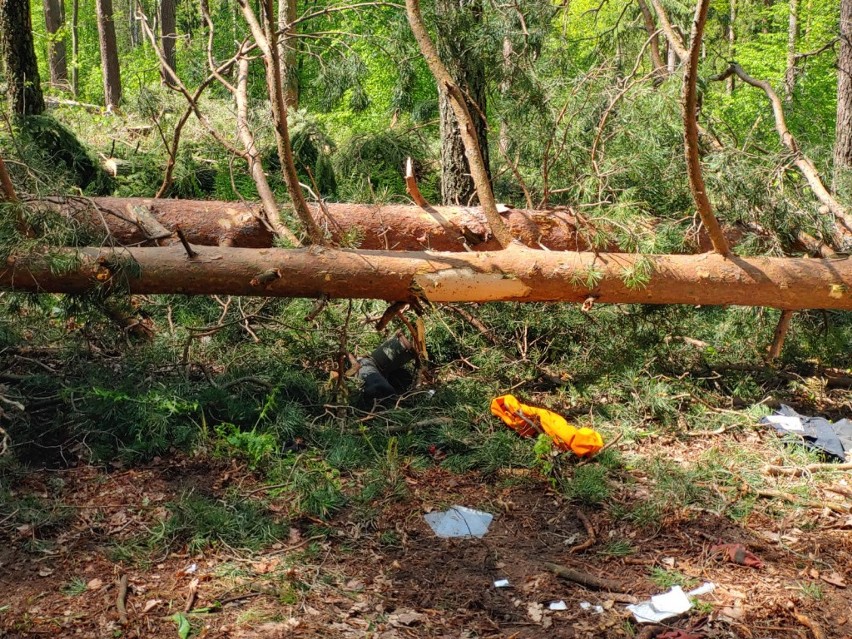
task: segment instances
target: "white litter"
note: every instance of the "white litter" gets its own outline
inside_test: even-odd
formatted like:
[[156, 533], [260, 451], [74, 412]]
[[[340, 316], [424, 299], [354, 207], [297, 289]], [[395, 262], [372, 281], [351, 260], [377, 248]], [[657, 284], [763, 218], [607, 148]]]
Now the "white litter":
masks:
[[596, 614], [601, 614], [604, 612], [604, 608], [600, 605], [592, 605], [590, 602], [584, 601], [579, 604], [582, 610], [593, 610]]
[[448, 511], [427, 513], [424, 518], [437, 536], [443, 538], [481, 538], [486, 534], [493, 517], [490, 513], [479, 511], [462, 506], [452, 506]]
[[765, 417], [766, 422], [771, 424], [780, 426], [786, 430], [792, 432], [804, 432], [804, 428], [801, 419], [797, 416], [772, 415]]
[[497, 588], [506, 588], [510, 587], [510, 584], [508, 579], [501, 579], [493, 582], [494, 587]]
[[567, 605], [563, 599], [559, 601], [554, 601], [549, 604], [549, 610], [554, 611], [562, 611], [567, 610]]
[[640, 623], [656, 623], [683, 614], [692, 608], [690, 597], [711, 593], [715, 588], [715, 584], [708, 582], [686, 593], [680, 586], [674, 586], [668, 591], [658, 595], [652, 596], [650, 600], [626, 606], [629, 611], [633, 613], [635, 619]]

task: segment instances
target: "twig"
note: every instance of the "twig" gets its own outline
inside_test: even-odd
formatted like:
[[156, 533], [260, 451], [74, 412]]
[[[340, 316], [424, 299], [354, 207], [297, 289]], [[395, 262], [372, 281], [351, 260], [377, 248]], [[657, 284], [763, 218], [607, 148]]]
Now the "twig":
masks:
[[773, 465], [765, 465], [762, 472], [773, 475], [800, 476], [821, 471], [841, 471], [852, 470], [852, 463], [843, 463], [839, 464], [827, 463], [815, 463], [799, 467], [789, 467]]
[[186, 602], [184, 608], [184, 613], [189, 613], [193, 608], [197, 598], [198, 588], [199, 584], [199, 580], [197, 577], [192, 579], [189, 585], [189, 591]]
[[579, 510], [576, 513], [577, 517], [583, 524], [587, 534], [587, 539], [582, 543], [572, 547], [569, 551], [569, 553], [578, 553], [584, 551], [593, 546], [596, 542], [596, 534], [593, 525], [583, 511]]
[[128, 575], [126, 573], [119, 578], [118, 589], [116, 600], [116, 605], [119, 615], [119, 621], [121, 625], [127, 625], [128, 621], [126, 606], [126, 601], [128, 589]]
[[447, 97], [458, 123], [471, 175], [483, 214], [488, 222], [492, 234], [502, 248], [508, 248], [513, 242], [513, 237], [498, 211], [493, 191], [484, 162], [481, 147], [477, 138], [473, 121], [464, 92], [453, 79], [441, 59], [422, 18], [419, 0], [406, 0], [406, 13], [413, 35], [428, 66], [438, 85], [439, 91]]
[[769, 489], [750, 489], [758, 497], [779, 499], [795, 505], [821, 509], [826, 508], [834, 512], [842, 514], [846, 514], [850, 512], [850, 507], [836, 502], [801, 499], [791, 494], [780, 491]]
[[184, 232], [180, 226], [176, 226], [176, 232], [182, 244], [190, 259], [197, 257], [198, 253], [193, 250], [190, 245], [188, 241]]

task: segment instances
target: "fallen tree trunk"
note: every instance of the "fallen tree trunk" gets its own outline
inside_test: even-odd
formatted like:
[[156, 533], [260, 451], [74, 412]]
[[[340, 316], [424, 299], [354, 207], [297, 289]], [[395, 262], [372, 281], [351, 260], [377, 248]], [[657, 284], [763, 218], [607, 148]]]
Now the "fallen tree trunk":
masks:
[[[852, 310], [852, 258], [827, 259], [723, 257], [717, 254], [681, 255], [596, 254], [585, 252], [550, 252], [516, 248], [490, 253], [454, 253], [345, 250], [314, 247], [309, 249], [254, 249], [195, 246], [191, 258], [180, 245], [158, 248], [104, 249], [99, 248], [63, 249], [9, 258], [6, 268], [0, 271], [0, 288], [36, 292], [81, 293], [102, 285], [141, 294], [174, 293], [193, 295], [240, 295], [244, 296], [357, 298], [427, 302], [550, 301], [620, 303], [763, 306], [792, 310], [812, 308]], [[630, 287], [624, 282], [639, 271], [648, 275], [644, 287]], [[58, 272], [54, 255], [60, 257], [67, 270]]]
[[[64, 198], [55, 197], [29, 201], [30, 207], [46, 206], [86, 223], [101, 227], [105, 225], [116, 243], [125, 246], [148, 244], [146, 232], [127, 213], [135, 208], [144, 207], [167, 229], [173, 233], [179, 225], [192, 245], [268, 248], [272, 246], [275, 235], [263, 219], [262, 206], [257, 203], [162, 199], [101, 197], [89, 198]], [[424, 250], [455, 251], [498, 251], [500, 247], [488, 231], [485, 219], [476, 207], [431, 206], [340, 204], [328, 203], [325, 212], [314, 206], [312, 212], [319, 226], [327, 232], [335, 243], [354, 245], [361, 249], [413, 251]], [[533, 210], [511, 209], [501, 214], [513, 236], [526, 246], [561, 251], [587, 251], [593, 249], [589, 240], [597, 231], [593, 228], [585, 228], [569, 210]], [[696, 250], [712, 250], [712, 245], [706, 231], [696, 237]], [[731, 243], [736, 243], [744, 233], [738, 229], [726, 228], [726, 236]], [[598, 250], [619, 251], [619, 247], [612, 242]], [[173, 239], [162, 244], [178, 243]]]

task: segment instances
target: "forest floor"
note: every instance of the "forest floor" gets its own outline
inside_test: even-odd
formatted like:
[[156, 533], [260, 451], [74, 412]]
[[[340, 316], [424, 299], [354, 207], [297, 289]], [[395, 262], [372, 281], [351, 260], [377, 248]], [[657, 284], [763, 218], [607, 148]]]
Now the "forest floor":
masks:
[[[440, 467], [399, 468], [400, 490], [364, 509], [346, 508], [327, 521], [302, 519], [282, 528], [278, 540], [254, 552], [217, 543], [191, 553], [186, 543], [170, 545], [160, 533], [170, 505], [190, 494], [258, 500], [272, 513], [287, 511], [287, 494], [272, 499], [256, 474], [234, 460], [176, 455], [137, 468], [81, 466], [55, 471], [29, 471], [18, 478], [10, 496], [22, 508], [41, 508], [41, 524], [11, 526], [16, 510], [0, 524], [0, 637], [223, 637], [269, 639], [277, 637], [646, 637], [839, 638], [852, 636], [852, 612], [847, 584], [852, 582], [852, 488], [841, 472], [779, 478], [777, 489], [787, 497], [751, 495], [755, 506], [737, 518], [736, 501], [749, 498], [736, 485], [716, 487], [722, 506], [716, 510], [694, 503], [645, 522], [628, 506], [654, 490], [670, 490], [673, 502], [682, 499], [683, 489], [630, 464], [607, 477], [612, 497], [603, 505], [581, 507], [553, 489], [536, 471], [506, 471], [487, 477], [475, 472], [456, 474]], [[713, 453], [726, 458], [746, 452], [768, 464], [778, 462], [777, 435], [757, 427], [683, 439], [652, 437], [631, 452], [687, 466]], [[641, 600], [679, 583], [686, 589], [711, 581], [716, 590], [698, 598], [691, 612], [660, 627], [634, 624], [622, 601], [627, 594]], [[495, 514], [489, 531], [482, 539], [438, 539], [424, 521], [423, 514], [457, 503]], [[554, 563], [615, 582], [621, 593], [600, 592], [554, 576], [546, 564]], [[760, 568], [741, 565], [710, 549], [715, 545], [739, 543], [761, 560]], [[117, 608], [119, 581], [126, 575], [128, 586], [124, 624]], [[549, 611], [550, 601], [566, 602], [565, 611]], [[581, 608], [581, 601], [603, 607], [602, 613]], [[494, 588], [497, 579], [509, 579], [510, 588]]]

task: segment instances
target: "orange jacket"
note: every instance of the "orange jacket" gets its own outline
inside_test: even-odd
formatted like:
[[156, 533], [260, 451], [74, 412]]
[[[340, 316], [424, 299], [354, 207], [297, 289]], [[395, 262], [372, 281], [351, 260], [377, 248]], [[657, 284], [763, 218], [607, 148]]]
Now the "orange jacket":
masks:
[[569, 424], [563, 417], [546, 409], [529, 406], [521, 403], [512, 395], [505, 395], [493, 399], [491, 405], [491, 412], [523, 437], [533, 437], [540, 433], [549, 435], [558, 449], [572, 451], [579, 456], [587, 456], [598, 452], [603, 446], [603, 440], [599, 433], [589, 428], [578, 428]]

